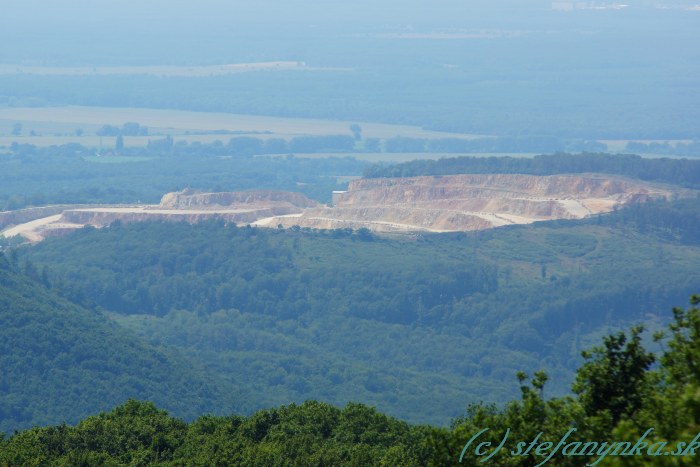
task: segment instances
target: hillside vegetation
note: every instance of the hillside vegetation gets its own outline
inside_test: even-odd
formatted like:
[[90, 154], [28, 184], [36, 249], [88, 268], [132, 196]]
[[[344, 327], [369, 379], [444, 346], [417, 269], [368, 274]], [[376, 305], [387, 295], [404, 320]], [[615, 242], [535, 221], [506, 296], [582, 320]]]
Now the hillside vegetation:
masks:
[[182, 416], [193, 417], [211, 409], [208, 401], [215, 400], [229, 411], [241, 409], [230, 386], [226, 392], [216, 376], [207, 376], [179, 354], [150, 345], [106, 318], [103, 313], [74, 304], [46, 289], [36, 271], [28, 271], [37, 281], [32, 280], [15, 269], [0, 254], [0, 356], [0, 433], [41, 424], [64, 422], [74, 423], [89, 413], [110, 408], [130, 397], [152, 400]]
[[24, 431], [0, 442], [0, 463], [7, 465], [41, 464], [80, 465], [231, 465], [257, 466], [305, 465], [361, 466], [482, 465], [488, 455], [496, 465], [532, 466], [546, 463], [561, 466], [599, 465], [693, 465], [697, 459], [697, 429], [700, 419], [697, 407], [700, 378], [696, 365], [700, 362], [700, 296], [692, 296], [690, 309], [673, 308], [674, 318], [664, 339], [668, 349], [656, 355], [647, 351], [641, 343], [642, 326], [611, 335], [584, 354], [586, 361], [579, 369], [573, 387], [576, 397], [554, 398], [542, 397], [548, 374], [537, 371], [529, 382], [526, 374], [519, 373], [521, 396], [502, 409], [483, 405], [473, 405], [447, 429], [403, 423], [361, 404], [347, 404], [344, 409], [313, 401], [260, 411], [248, 417], [233, 415], [225, 417], [203, 416], [188, 424], [147, 403], [129, 401], [110, 412], [87, 418], [75, 426], [61, 425]]
[[[195, 225], [150, 223], [117, 225], [100, 230], [88, 228], [69, 236], [17, 251], [15, 263], [31, 271], [44, 271], [50, 286], [75, 302], [107, 310], [115, 321], [155, 344], [178, 349], [238, 389], [248, 408], [259, 408], [312, 398], [342, 405], [352, 400], [377, 405], [380, 410], [413, 422], [447, 423], [470, 401], [504, 402], [515, 395], [509, 383], [517, 371], [547, 370], [554, 378], [553, 393], [563, 394], [580, 360], [579, 352], [610, 331], [643, 320], [656, 329], [669, 319], [665, 311], [691, 294], [700, 282], [700, 216], [697, 199], [642, 205], [586, 221], [564, 221], [467, 234], [429, 235], [414, 241], [386, 240], [365, 232], [255, 229], [212, 222]], [[221, 413], [212, 399], [212, 410]]]

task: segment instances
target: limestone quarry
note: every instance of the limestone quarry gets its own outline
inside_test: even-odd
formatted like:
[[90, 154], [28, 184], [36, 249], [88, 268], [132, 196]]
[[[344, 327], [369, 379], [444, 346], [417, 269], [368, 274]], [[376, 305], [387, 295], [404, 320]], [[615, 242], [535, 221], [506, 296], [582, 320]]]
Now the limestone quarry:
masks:
[[[0, 213], [0, 222], [5, 218], [5, 224], [0, 223], [1, 233], [6, 237], [20, 235], [31, 242], [38, 242], [48, 237], [62, 235], [85, 226], [104, 227], [116, 221], [123, 222], [134, 222], [151, 220], [197, 222], [210, 219], [221, 219], [226, 222], [238, 224], [250, 224], [260, 219], [302, 213], [305, 209], [320, 206], [317, 202], [313, 201], [298, 193], [267, 191], [256, 191], [217, 193], [203, 193], [189, 190], [166, 194], [159, 205], [114, 205], [81, 207], [52, 207], [43, 211], [32, 211], [50, 213], [52, 215], [29, 217], [28, 210]], [[16, 225], [7, 225], [13, 219], [23, 219], [23, 223]]]
[[319, 228], [366, 228], [379, 232], [427, 231], [434, 232], [467, 231], [486, 229], [512, 224], [525, 224], [537, 221], [559, 219], [580, 219], [594, 214], [612, 211], [616, 207], [653, 198], [667, 198], [688, 195], [688, 190], [677, 189], [614, 177], [594, 175], [566, 175], [542, 176], [503, 174], [471, 174], [465, 175], [411, 177], [407, 178], [362, 179], [351, 182], [347, 191], [334, 193], [333, 207], [321, 206], [304, 210], [303, 214], [275, 218], [256, 223], [261, 226], [265, 224]]
[[385, 233], [470, 231], [554, 219], [579, 219], [592, 215], [611, 211], [617, 207], [656, 198], [691, 195], [690, 190], [601, 175], [561, 175], [543, 176], [508, 174], [467, 174], [461, 175], [371, 179], [361, 179], [350, 182], [347, 191], [333, 193], [332, 206], [322, 205], [298, 193], [269, 191], [207, 193], [190, 190], [166, 194], [158, 205], [69, 207], [64, 206], [0, 213], [0, 228], [5, 237], [21, 235], [28, 240], [34, 242], [88, 225], [102, 227], [116, 221], [131, 222], [150, 220], [197, 222], [217, 218], [226, 222], [276, 228], [296, 226], [323, 229], [348, 228], [356, 229], [363, 228]]

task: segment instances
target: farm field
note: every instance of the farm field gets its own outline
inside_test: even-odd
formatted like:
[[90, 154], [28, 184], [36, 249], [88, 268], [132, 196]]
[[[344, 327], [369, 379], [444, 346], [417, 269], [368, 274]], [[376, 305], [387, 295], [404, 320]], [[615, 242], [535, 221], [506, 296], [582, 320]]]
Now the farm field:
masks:
[[[257, 116], [236, 114], [155, 109], [66, 106], [62, 107], [28, 108], [0, 108], [0, 144], [6, 145], [14, 141], [39, 145], [57, 144], [57, 140], [83, 142], [82, 138], [94, 136], [98, 129], [105, 124], [120, 126], [128, 122], [136, 122], [149, 128], [150, 135], [167, 134], [189, 141], [211, 142], [217, 139], [226, 140], [233, 136], [251, 133], [260, 138], [289, 138], [306, 135], [350, 134], [349, 125], [359, 123], [364, 138], [391, 138], [397, 136], [432, 139], [452, 137], [471, 139], [481, 136], [461, 133], [430, 131], [414, 126], [345, 121]], [[126, 138], [125, 144], [144, 145], [149, 138]], [[21, 135], [17, 136], [11, 134], [16, 122], [22, 125]], [[75, 137], [76, 128], [83, 129], [83, 136]], [[212, 132], [235, 132], [235, 134], [212, 134]], [[33, 130], [36, 135], [29, 135]]]

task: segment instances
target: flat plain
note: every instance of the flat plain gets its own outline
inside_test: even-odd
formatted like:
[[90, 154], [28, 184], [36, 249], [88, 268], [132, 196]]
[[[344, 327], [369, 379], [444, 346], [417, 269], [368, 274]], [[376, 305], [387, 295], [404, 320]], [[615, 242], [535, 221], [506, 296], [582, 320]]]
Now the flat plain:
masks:
[[[102, 125], [120, 126], [130, 121], [148, 127], [150, 136], [167, 135], [178, 136], [177, 140], [211, 142], [217, 139], [224, 141], [236, 136], [251, 135], [260, 138], [292, 138], [298, 136], [310, 136], [350, 134], [350, 125], [356, 123], [360, 125], [363, 137], [385, 139], [398, 136], [429, 139], [450, 138], [474, 139], [481, 136], [462, 133], [452, 133], [427, 130], [414, 126], [361, 122], [259, 116], [209, 112], [201, 112], [161, 109], [67, 106], [63, 107], [48, 107], [0, 108], [0, 145], [8, 145], [15, 141], [43, 146], [68, 142], [83, 142], [87, 145], [96, 145], [95, 134]], [[149, 137], [127, 137], [124, 144], [137, 146], [147, 144]], [[19, 122], [22, 126], [21, 135], [12, 135], [13, 126]], [[75, 131], [78, 127], [83, 130], [82, 136], [76, 136]]]

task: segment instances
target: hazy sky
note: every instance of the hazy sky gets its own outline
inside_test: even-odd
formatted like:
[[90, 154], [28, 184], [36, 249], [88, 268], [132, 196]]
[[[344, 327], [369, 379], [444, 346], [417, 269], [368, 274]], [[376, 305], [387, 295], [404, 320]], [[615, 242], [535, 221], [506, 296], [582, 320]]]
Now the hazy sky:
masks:
[[[229, 37], [275, 39], [282, 41], [291, 36], [331, 34], [340, 31], [346, 32], [396, 28], [413, 28], [420, 30], [443, 28], [484, 28], [537, 29], [597, 27], [610, 20], [619, 21], [622, 29], [636, 13], [633, 8], [622, 12], [571, 13], [551, 12], [551, 1], [543, 0], [280, 0], [153, 0], [147, 1], [127, 0], [116, 2], [105, 0], [3, 0], [0, 18], [0, 62], [12, 62], [26, 54], [26, 59], [32, 59], [31, 55], [51, 54], [61, 57], [60, 48], [90, 47], [102, 43], [109, 49], [122, 40], [127, 43], [159, 41], [216, 40]], [[626, 0], [633, 7], [659, 3], [646, 0]], [[700, 19], [700, 12], [683, 12], [686, 16]], [[673, 4], [693, 4], [688, 0], [673, 0]]]
[[244, 1], [202, 0], [139, 1], [129, 0], [117, 2], [77, 0], [66, 0], [59, 2], [35, 0], [5, 0], [0, 25], [14, 31], [33, 31], [41, 35], [39, 28], [58, 30], [77, 28], [103, 28], [107, 30], [121, 29], [125, 31], [147, 33], [150, 29], [161, 30], [169, 28], [173, 30], [192, 28], [245, 28], [249, 26], [275, 27], [281, 25], [313, 25], [322, 26], [332, 24], [349, 27], [369, 24], [386, 23], [394, 25], [431, 22], [458, 23], [460, 19], [471, 21], [478, 17], [496, 16], [505, 19], [513, 12], [512, 8], [525, 8], [524, 3], [528, 3], [527, 9], [547, 11], [549, 3], [536, 0], [530, 2], [497, 0], [483, 1], [464, 0], [414, 1], [385, 0], [381, 1], [356, 0], [350, 1], [328, 0], [319, 1], [303, 0], [268, 0]]
[[[551, 1], [545, 0], [352, 0], [237, 0], [233, 1], [217, 0], [148, 0], [144, 1], [128, 0], [117, 2], [102, 0], [64, 0], [57, 2], [50, 0], [4, 0], [0, 24], [10, 25], [54, 24], [59, 23], [72, 25], [97, 23], [110, 26], [112, 22], [146, 24], [156, 22], [199, 22], [221, 24], [235, 24], [241, 21], [252, 21], [264, 23], [299, 21], [305, 22], [328, 21], [338, 22], [371, 21], [451, 21], [482, 16], [501, 15], [504, 19], [519, 19], [527, 21], [529, 16], [521, 17], [523, 11], [529, 11], [536, 15], [551, 11]], [[625, 4], [637, 6], [661, 3], [644, 0], [625, 0]], [[674, 0], [668, 4], [694, 4], [688, 0]], [[598, 3], [616, 3], [611, 1]]]
[[[691, 5], [700, 0], [624, 0], [631, 8], [615, 10], [552, 11], [552, 0], [188, 0], [62, 0], [3, 0], [0, 18], [0, 63], [51, 66], [148, 65], [199, 65], [286, 60], [306, 62], [310, 67], [352, 70], [355, 95], [349, 92], [341, 74], [314, 74], [315, 81], [302, 81], [299, 88], [287, 89], [283, 79], [263, 85], [258, 81], [247, 83], [245, 98], [256, 102], [271, 101], [269, 112], [276, 112], [274, 94], [298, 96], [305, 101], [287, 105], [286, 110], [302, 108], [315, 94], [322, 114], [335, 105], [331, 97], [354, 103], [364, 100], [368, 107], [384, 108], [385, 104], [374, 104], [378, 98], [402, 108], [408, 101], [421, 110], [444, 100], [455, 115], [475, 103], [505, 121], [511, 108], [520, 102], [520, 109], [569, 109], [578, 116], [581, 106], [589, 109], [591, 115], [614, 114], [618, 122], [630, 122], [630, 115], [659, 115], [668, 128], [697, 119], [697, 89], [700, 64], [700, 11], [654, 9], [660, 3]], [[34, 88], [27, 78], [14, 88], [0, 89], [0, 95], [23, 95], [51, 100], [60, 83], [76, 95], [65, 101], [82, 100], [82, 85], [70, 80], [40, 81]], [[113, 86], [96, 78], [90, 82], [95, 102], [107, 102]], [[135, 87], [128, 96], [147, 94], [143, 87], [124, 81], [121, 88]], [[192, 90], [212, 85], [213, 81], [190, 83]], [[436, 88], [451, 90], [441, 97]], [[456, 96], [464, 102], [450, 107]], [[616, 0], [603, 0], [589, 3], [606, 4]], [[247, 79], [230, 76], [230, 81]]]
[[[288, 42], [301, 39], [310, 42], [356, 33], [392, 31], [400, 30], [424, 32], [449, 29], [501, 29], [523, 31], [578, 31], [604, 28], [627, 37], [639, 36], [642, 41], [660, 31], [662, 35], [700, 29], [700, 12], [645, 10], [640, 7], [662, 3], [691, 5], [696, 0], [625, 0], [632, 8], [622, 11], [552, 12], [550, 0], [212, 0], [125, 0], [117, 2], [109, 0], [3, 0], [0, 18], [0, 63], [13, 63], [31, 60], [65, 62], [76, 60], [109, 62], [113, 55], [122, 62], [129, 52], [121, 49], [132, 48], [134, 57], [157, 56], [163, 50], [182, 48], [184, 62], [193, 62], [199, 57], [208, 63], [222, 56], [222, 44], [234, 42], [240, 48], [258, 49], [261, 42], [267, 42], [264, 54], [272, 57], [274, 48], [279, 47], [281, 56], [287, 56]], [[99, 58], [100, 46], [105, 54]], [[294, 46], [295, 50], [305, 50], [300, 46]]]

